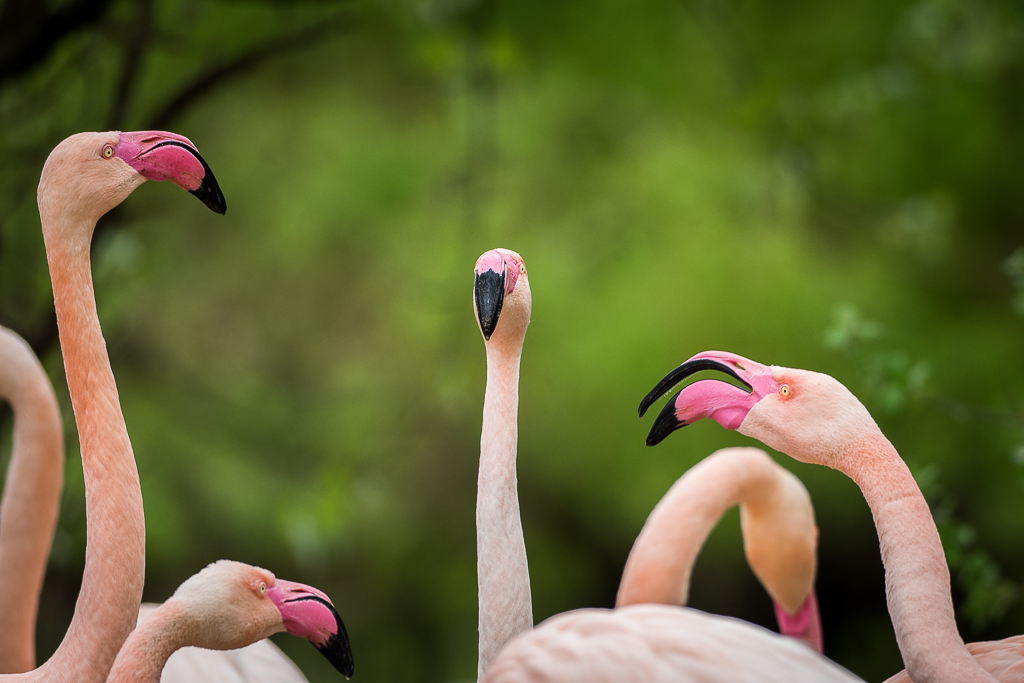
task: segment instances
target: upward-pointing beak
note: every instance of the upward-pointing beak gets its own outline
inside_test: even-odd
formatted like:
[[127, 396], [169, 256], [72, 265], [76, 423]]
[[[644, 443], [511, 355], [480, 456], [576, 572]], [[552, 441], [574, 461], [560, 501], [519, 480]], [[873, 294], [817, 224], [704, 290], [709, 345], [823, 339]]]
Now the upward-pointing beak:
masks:
[[221, 214], [226, 213], [226, 202], [212, 171], [191, 141], [182, 136], [162, 131], [141, 131], [137, 132], [120, 133], [120, 139], [116, 149], [116, 155], [147, 179], [157, 181], [169, 180], [197, 197], [212, 210]]
[[347, 632], [342, 620], [330, 600], [323, 592], [304, 584], [277, 579], [267, 594], [280, 611], [286, 632], [308, 639], [348, 680], [354, 674], [354, 662]]
[[737, 429], [755, 404], [778, 387], [768, 367], [732, 353], [711, 351], [697, 354], [666, 375], [640, 403], [638, 412], [641, 418], [655, 401], [688, 377], [705, 370], [719, 371], [741, 382], [742, 388], [720, 380], [701, 380], [686, 386], [668, 401], [653, 424], [646, 441], [647, 446], [655, 446], [674, 431], [704, 418], [712, 418], [727, 429]]
[[[489, 340], [497, 325], [505, 295], [505, 286], [506, 270], [503, 259], [495, 252], [490, 252], [478, 261], [475, 278], [474, 296], [477, 318], [482, 333], [485, 340]], [[497, 255], [497, 264], [491, 263], [491, 259], [484, 259], [491, 254]]]

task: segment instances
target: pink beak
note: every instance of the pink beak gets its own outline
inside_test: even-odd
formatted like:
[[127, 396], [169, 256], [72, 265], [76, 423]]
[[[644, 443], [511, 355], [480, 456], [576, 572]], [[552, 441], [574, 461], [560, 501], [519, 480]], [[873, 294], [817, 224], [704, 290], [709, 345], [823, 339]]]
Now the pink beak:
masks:
[[213, 211], [222, 214], [226, 212], [226, 203], [213, 173], [194, 145], [185, 137], [162, 131], [120, 132], [120, 138], [115, 150], [115, 154], [148, 180], [160, 181], [168, 180], [195, 195]]
[[642, 417], [653, 403], [680, 382], [692, 375], [703, 370], [717, 370], [743, 383], [743, 388], [718, 380], [702, 380], [688, 385], [669, 400], [653, 425], [646, 442], [649, 447], [658, 444], [673, 431], [704, 418], [711, 418], [727, 429], [735, 429], [740, 426], [752, 407], [767, 395], [778, 390], [778, 384], [771, 375], [771, 368], [729, 352], [708, 351], [695, 355], [664, 377], [640, 403], [638, 414]]
[[280, 611], [285, 628], [288, 633], [308, 639], [347, 679], [353, 675], [354, 663], [349, 640], [344, 624], [330, 600], [324, 593], [312, 587], [299, 583], [277, 579], [266, 594]]
[[801, 641], [819, 653], [823, 653], [822, 631], [819, 608], [813, 589], [803, 604], [793, 616], [789, 614], [778, 604], [773, 601], [774, 609], [781, 634]]

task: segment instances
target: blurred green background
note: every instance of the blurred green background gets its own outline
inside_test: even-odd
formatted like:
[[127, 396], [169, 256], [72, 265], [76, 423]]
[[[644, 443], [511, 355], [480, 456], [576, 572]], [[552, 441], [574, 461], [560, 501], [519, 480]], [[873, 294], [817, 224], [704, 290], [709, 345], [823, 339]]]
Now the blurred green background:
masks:
[[[66, 492], [42, 602], [40, 658], [54, 650], [70, 620], [84, 562], [85, 525], [81, 468], [62, 368], [35, 197], [41, 163], [61, 138], [82, 130], [163, 128], [191, 137], [214, 170], [230, 207], [222, 218], [168, 184], [147, 183], [101, 223], [93, 246], [99, 308], [142, 478], [148, 528], [146, 600], [160, 601], [207, 562], [231, 557], [319, 587], [333, 597], [351, 633], [359, 681], [469, 681], [475, 677], [476, 615], [474, 504], [485, 353], [471, 307], [472, 267], [477, 255], [498, 245], [518, 250], [529, 265], [534, 305], [522, 366], [519, 483], [537, 621], [572, 607], [612, 605], [623, 562], [647, 514], [677, 476], [716, 448], [750, 442], [709, 422], [690, 427], [654, 450], [643, 447], [651, 419], [637, 420], [636, 404], [664, 373], [697, 351], [723, 348], [763, 362], [828, 372], [860, 396], [914, 471], [936, 513], [951, 566], [958, 619], [968, 641], [1024, 632], [1021, 502], [1024, 492], [1024, 185], [1024, 5], [1006, 0], [873, 0], [858, 3], [734, 0], [519, 0], [398, 0], [322, 1], [6, 0], [0, 7], [0, 322], [24, 335], [41, 354], [62, 399], [69, 443]], [[855, 485], [840, 473], [779, 458], [811, 489], [821, 530], [819, 586], [827, 655], [870, 681], [903, 668], [884, 604], [883, 575], [871, 516]], [[770, 603], [744, 563], [735, 511], [711, 537], [694, 573], [691, 605], [774, 627]], [[276, 639], [314, 683], [341, 679], [306, 642]], [[9, 457], [10, 411], [4, 410], [2, 458]]]

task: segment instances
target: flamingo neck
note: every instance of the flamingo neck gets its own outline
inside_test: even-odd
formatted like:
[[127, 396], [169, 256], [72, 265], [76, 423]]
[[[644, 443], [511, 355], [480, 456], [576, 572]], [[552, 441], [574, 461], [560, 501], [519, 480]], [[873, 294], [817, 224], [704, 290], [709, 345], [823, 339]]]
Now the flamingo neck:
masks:
[[484, 401], [476, 515], [477, 531], [479, 627], [478, 678], [483, 673], [505, 644], [519, 634], [533, 627], [532, 603], [526, 550], [520, 515], [516, 475], [518, 391], [522, 337], [517, 344], [497, 344], [492, 342], [487, 345], [487, 382]]
[[5, 328], [0, 328], [0, 381], [0, 394], [10, 402], [14, 415], [14, 442], [0, 506], [0, 634], [0, 673], [30, 672], [35, 666], [34, 638], [39, 596], [41, 591], [49, 552], [56, 526], [63, 480], [64, 458], [64, 440], [58, 403], [48, 377], [32, 351], [20, 337]]
[[879, 432], [855, 443], [840, 461], [840, 469], [858, 484], [872, 512], [879, 539], [886, 580], [887, 601], [898, 644], [909, 675], [917, 683], [951, 683], [980, 682], [993, 683], [996, 679], [980, 667], [971, 656], [957, 630], [951, 598], [949, 573], [939, 536], [928, 505], [908, 468], [889, 441]]
[[651, 603], [685, 605], [687, 601], [692, 568], [706, 539], [726, 510], [740, 503], [742, 492], [752, 490], [748, 485], [754, 480], [764, 479], [761, 470], [742, 467], [738, 462], [712, 456], [701, 461], [680, 477], [653, 509], [636, 540], [626, 562], [616, 601], [617, 607], [633, 604]]
[[108, 677], [105, 683], [158, 683], [167, 661], [175, 651], [192, 644], [191, 632], [187, 625], [186, 610], [172, 600], [161, 605], [132, 632], [119, 652]]
[[96, 221], [66, 213], [54, 213], [41, 195], [40, 206], [64, 364], [78, 430], [85, 485], [88, 542], [82, 584], [71, 625], [53, 657], [37, 670], [42, 678], [83, 683], [102, 683], [125, 639], [135, 625], [141, 601], [145, 564], [145, 525], [139, 479], [97, 313], [90, 267], [88, 240], [66, 239], [62, 236], [90, 234]]
[[[679, 478], [653, 510], [639, 535], [627, 560], [616, 602], [617, 606], [643, 603], [686, 604], [693, 565], [706, 539], [726, 510], [737, 504], [741, 506], [741, 518], [749, 563], [768, 592], [792, 614], [798, 611], [812, 591], [814, 575], [814, 536], [813, 515], [802, 486], [788, 483], [785, 473], [762, 450], [746, 448], [721, 450], [704, 459]], [[774, 571], [781, 560], [782, 571]]]

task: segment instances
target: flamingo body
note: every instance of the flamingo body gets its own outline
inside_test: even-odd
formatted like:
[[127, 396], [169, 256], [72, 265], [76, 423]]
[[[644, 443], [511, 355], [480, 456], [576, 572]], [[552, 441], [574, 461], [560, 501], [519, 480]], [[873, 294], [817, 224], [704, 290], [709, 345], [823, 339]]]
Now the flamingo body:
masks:
[[796, 641], [734, 618], [711, 615], [693, 609], [661, 605], [635, 605], [608, 610], [582, 609], [552, 617], [508, 645], [488, 670], [480, 683], [564, 683], [582, 681], [604, 683], [854, 683], [860, 679]]

